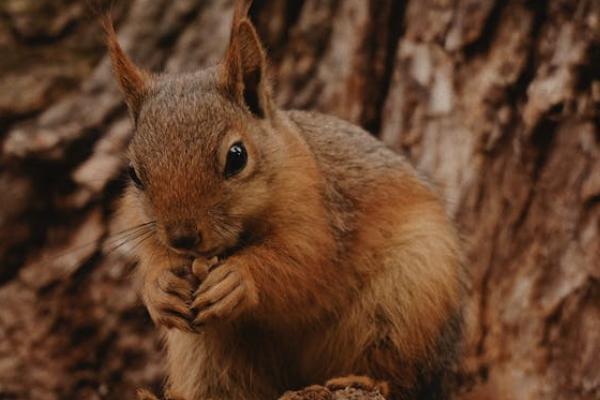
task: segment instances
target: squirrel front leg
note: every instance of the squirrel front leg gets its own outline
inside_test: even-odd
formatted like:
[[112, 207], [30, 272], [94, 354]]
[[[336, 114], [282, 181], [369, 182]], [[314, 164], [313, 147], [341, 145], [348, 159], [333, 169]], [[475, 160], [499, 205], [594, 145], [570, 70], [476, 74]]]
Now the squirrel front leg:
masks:
[[241, 257], [232, 257], [224, 262], [210, 267], [208, 271], [200, 271], [201, 274], [208, 274], [194, 294], [190, 309], [196, 314], [191, 326], [197, 328], [215, 319], [229, 321], [235, 319], [246, 310], [251, 309], [258, 301], [258, 295], [254, 281], [244, 266], [245, 259]]
[[251, 314], [262, 320], [268, 320], [278, 323], [294, 322], [298, 318], [308, 319], [324, 310], [333, 308], [348, 282], [341, 278], [322, 255], [327, 253], [317, 246], [324, 246], [323, 242], [316, 244], [305, 238], [284, 238], [250, 246], [213, 267], [194, 295], [192, 311], [196, 314], [192, 326], [200, 326], [212, 320], [233, 320], [245, 313]]
[[158, 326], [162, 326], [168, 329], [175, 328], [189, 332], [194, 331], [191, 325], [193, 318], [190, 306], [194, 289], [198, 286], [199, 278], [206, 269], [205, 265], [206, 261], [199, 259], [193, 262], [188, 259], [172, 254], [160, 253], [153, 252], [151, 257], [141, 257], [138, 269], [138, 277], [142, 298], [154, 323]]

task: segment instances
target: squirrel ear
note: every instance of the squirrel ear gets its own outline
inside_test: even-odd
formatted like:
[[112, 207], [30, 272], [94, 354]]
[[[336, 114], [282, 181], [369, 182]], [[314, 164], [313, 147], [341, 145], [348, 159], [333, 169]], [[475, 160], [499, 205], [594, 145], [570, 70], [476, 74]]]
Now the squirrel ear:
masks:
[[267, 72], [267, 64], [266, 55], [256, 32], [252, 24], [245, 16], [240, 18], [240, 13], [247, 12], [250, 2], [241, 2], [241, 7], [238, 3], [234, 17], [234, 22], [229, 45], [222, 68], [222, 79], [225, 91], [241, 104], [245, 106], [255, 115], [261, 118], [270, 116], [273, 109]]
[[149, 73], [137, 67], [125, 53], [122, 49], [118, 42], [111, 17], [105, 14], [101, 19], [102, 26], [105, 32], [107, 45], [111, 59], [113, 72], [118, 82], [134, 120], [137, 120], [147, 89], [151, 77]]

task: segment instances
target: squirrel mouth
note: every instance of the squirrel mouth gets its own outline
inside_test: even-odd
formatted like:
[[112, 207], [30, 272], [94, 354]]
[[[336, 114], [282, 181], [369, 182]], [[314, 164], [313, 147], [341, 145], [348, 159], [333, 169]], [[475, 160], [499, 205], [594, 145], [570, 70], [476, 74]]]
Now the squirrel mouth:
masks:
[[199, 252], [194, 252], [194, 257], [202, 257], [207, 259], [211, 259], [216, 257], [218, 261], [222, 261], [228, 258], [240, 249], [241, 249], [241, 241], [231, 246], [223, 248], [216, 247], [207, 251]]
[[203, 258], [209, 260], [216, 257], [220, 261], [226, 258], [226, 254], [227, 255], [231, 254], [225, 250], [218, 248], [211, 249], [207, 251], [187, 250], [183, 251], [178, 249], [175, 249], [169, 246], [170, 249], [176, 253], [181, 255], [190, 259]]
[[200, 252], [195, 250], [194, 255], [194, 256], [198, 257], [202, 257], [208, 259], [212, 259], [210, 258], [216, 257], [221, 260], [221, 256], [223, 252], [220, 248], [214, 248], [209, 250]]
[[216, 246], [206, 251], [194, 251], [189, 254], [195, 258], [201, 257], [207, 259], [211, 259], [216, 257], [218, 261], [222, 261], [228, 258], [233, 255], [237, 252], [245, 247], [250, 241], [250, 237], [247, 233], [242, 233], [238, 238], [236, 242], [228, 246]]
[[210, 257], [208, 258], [217, 257], [218, 261], [222, 261], [228, 258], [240, 249], [241, 247], [238, 242], [235, 245], [231, 246], [220, 251], [214, 254]]

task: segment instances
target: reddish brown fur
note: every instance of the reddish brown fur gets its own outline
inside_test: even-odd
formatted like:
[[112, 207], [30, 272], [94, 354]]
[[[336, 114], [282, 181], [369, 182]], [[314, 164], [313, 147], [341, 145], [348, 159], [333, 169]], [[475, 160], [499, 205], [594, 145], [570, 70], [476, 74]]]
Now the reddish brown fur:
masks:
[[[154, 321], [167, 329], [168, 386], [173, 396], [191, 400], [216, 399], [273, 399], [284, 391], [345, 376], [361, 375], [389, 383], [390, 399], [444, 397], [443, 384], [454, 355], [460, 331], [462, 292], [461, 260], [457, 237], [436, 194], [414, 171], [409, 164], [357, 127], [326, 115], [279, 111], [270, 96], [264, 51], [246, 15], [250, 2], [239, 2], [230, 45], [222, 65], [190, 75], [152, 77], [133, 66], [119, 48], [111, 28], [107, 29], [115, 71], [130, 106], [135, 109], [137, 131], [130, 146], [130, 158], [144, 185], [144, 190], [129, 186], [121, 207], [124, 224], [134, 226], [153, 220], [151, 236], [139, 245], [139, 282], [142, 296]], [[222, 176], [227, 150], [235, 141], [243, 141], [249, 153], [249, 163], [237, 176], [227, 179]], [[170, 227], [191, 226], [202, 235], [202, 241], [189, 253], [169, 248]], [[333, 381], [361, 384], [372, 381], [361, 377]], [[217, 263], [205, 258], [220, 253]]]

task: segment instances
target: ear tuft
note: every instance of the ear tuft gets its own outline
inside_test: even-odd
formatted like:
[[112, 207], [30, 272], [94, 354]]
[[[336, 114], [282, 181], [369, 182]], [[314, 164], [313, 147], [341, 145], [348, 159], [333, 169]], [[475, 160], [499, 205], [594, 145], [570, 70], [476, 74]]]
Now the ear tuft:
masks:
[[240, 22], [238, 30], [239, 51], [242, 68], [242, 75], [244, 87], [243, 96], [244, 101], [252, 113], [260, 117], [265, 117], [266, 111], [264, 108], [264, 97], [268, 95], [268, 88], [266, 85], [266, 55], [261, 45], [256, 32], [249, 20], [245, 19]]
[[242, 20], [248, 18], [248, 14], [252, 4], [254, 0], [237, 0], [235, 6], [232, 24], [232, 31], [231, 38], [235, 37], [234, 36], [233, 31], [236, 30]]
[[267, 62], [266, 55], [257, 33], [249, 19], [245, 16], [240, 18], [238, 13], [247, 13], [250, 2], [238, 2], [234, 19], [230, 42], [224, 62], [222, 75], [225, 91], [239, 103], [248, 108], [251, 113], [260, 118], [269, 117], [272, 113], [272, 103], [269, 83], [267, 75]]
[[125, 100], [133, 116], [134, 120], [136, 120], [142, 105], [150, 79], [150, 74], [145, 71], [138, 68], [124, 52], [118, 42], [117, 36], [114, 28], [111, 16], [107, 13], [100, 17], [100, 21], [106, 36], [106, 41], [111, 59], [113, 71], [125, 98]]

